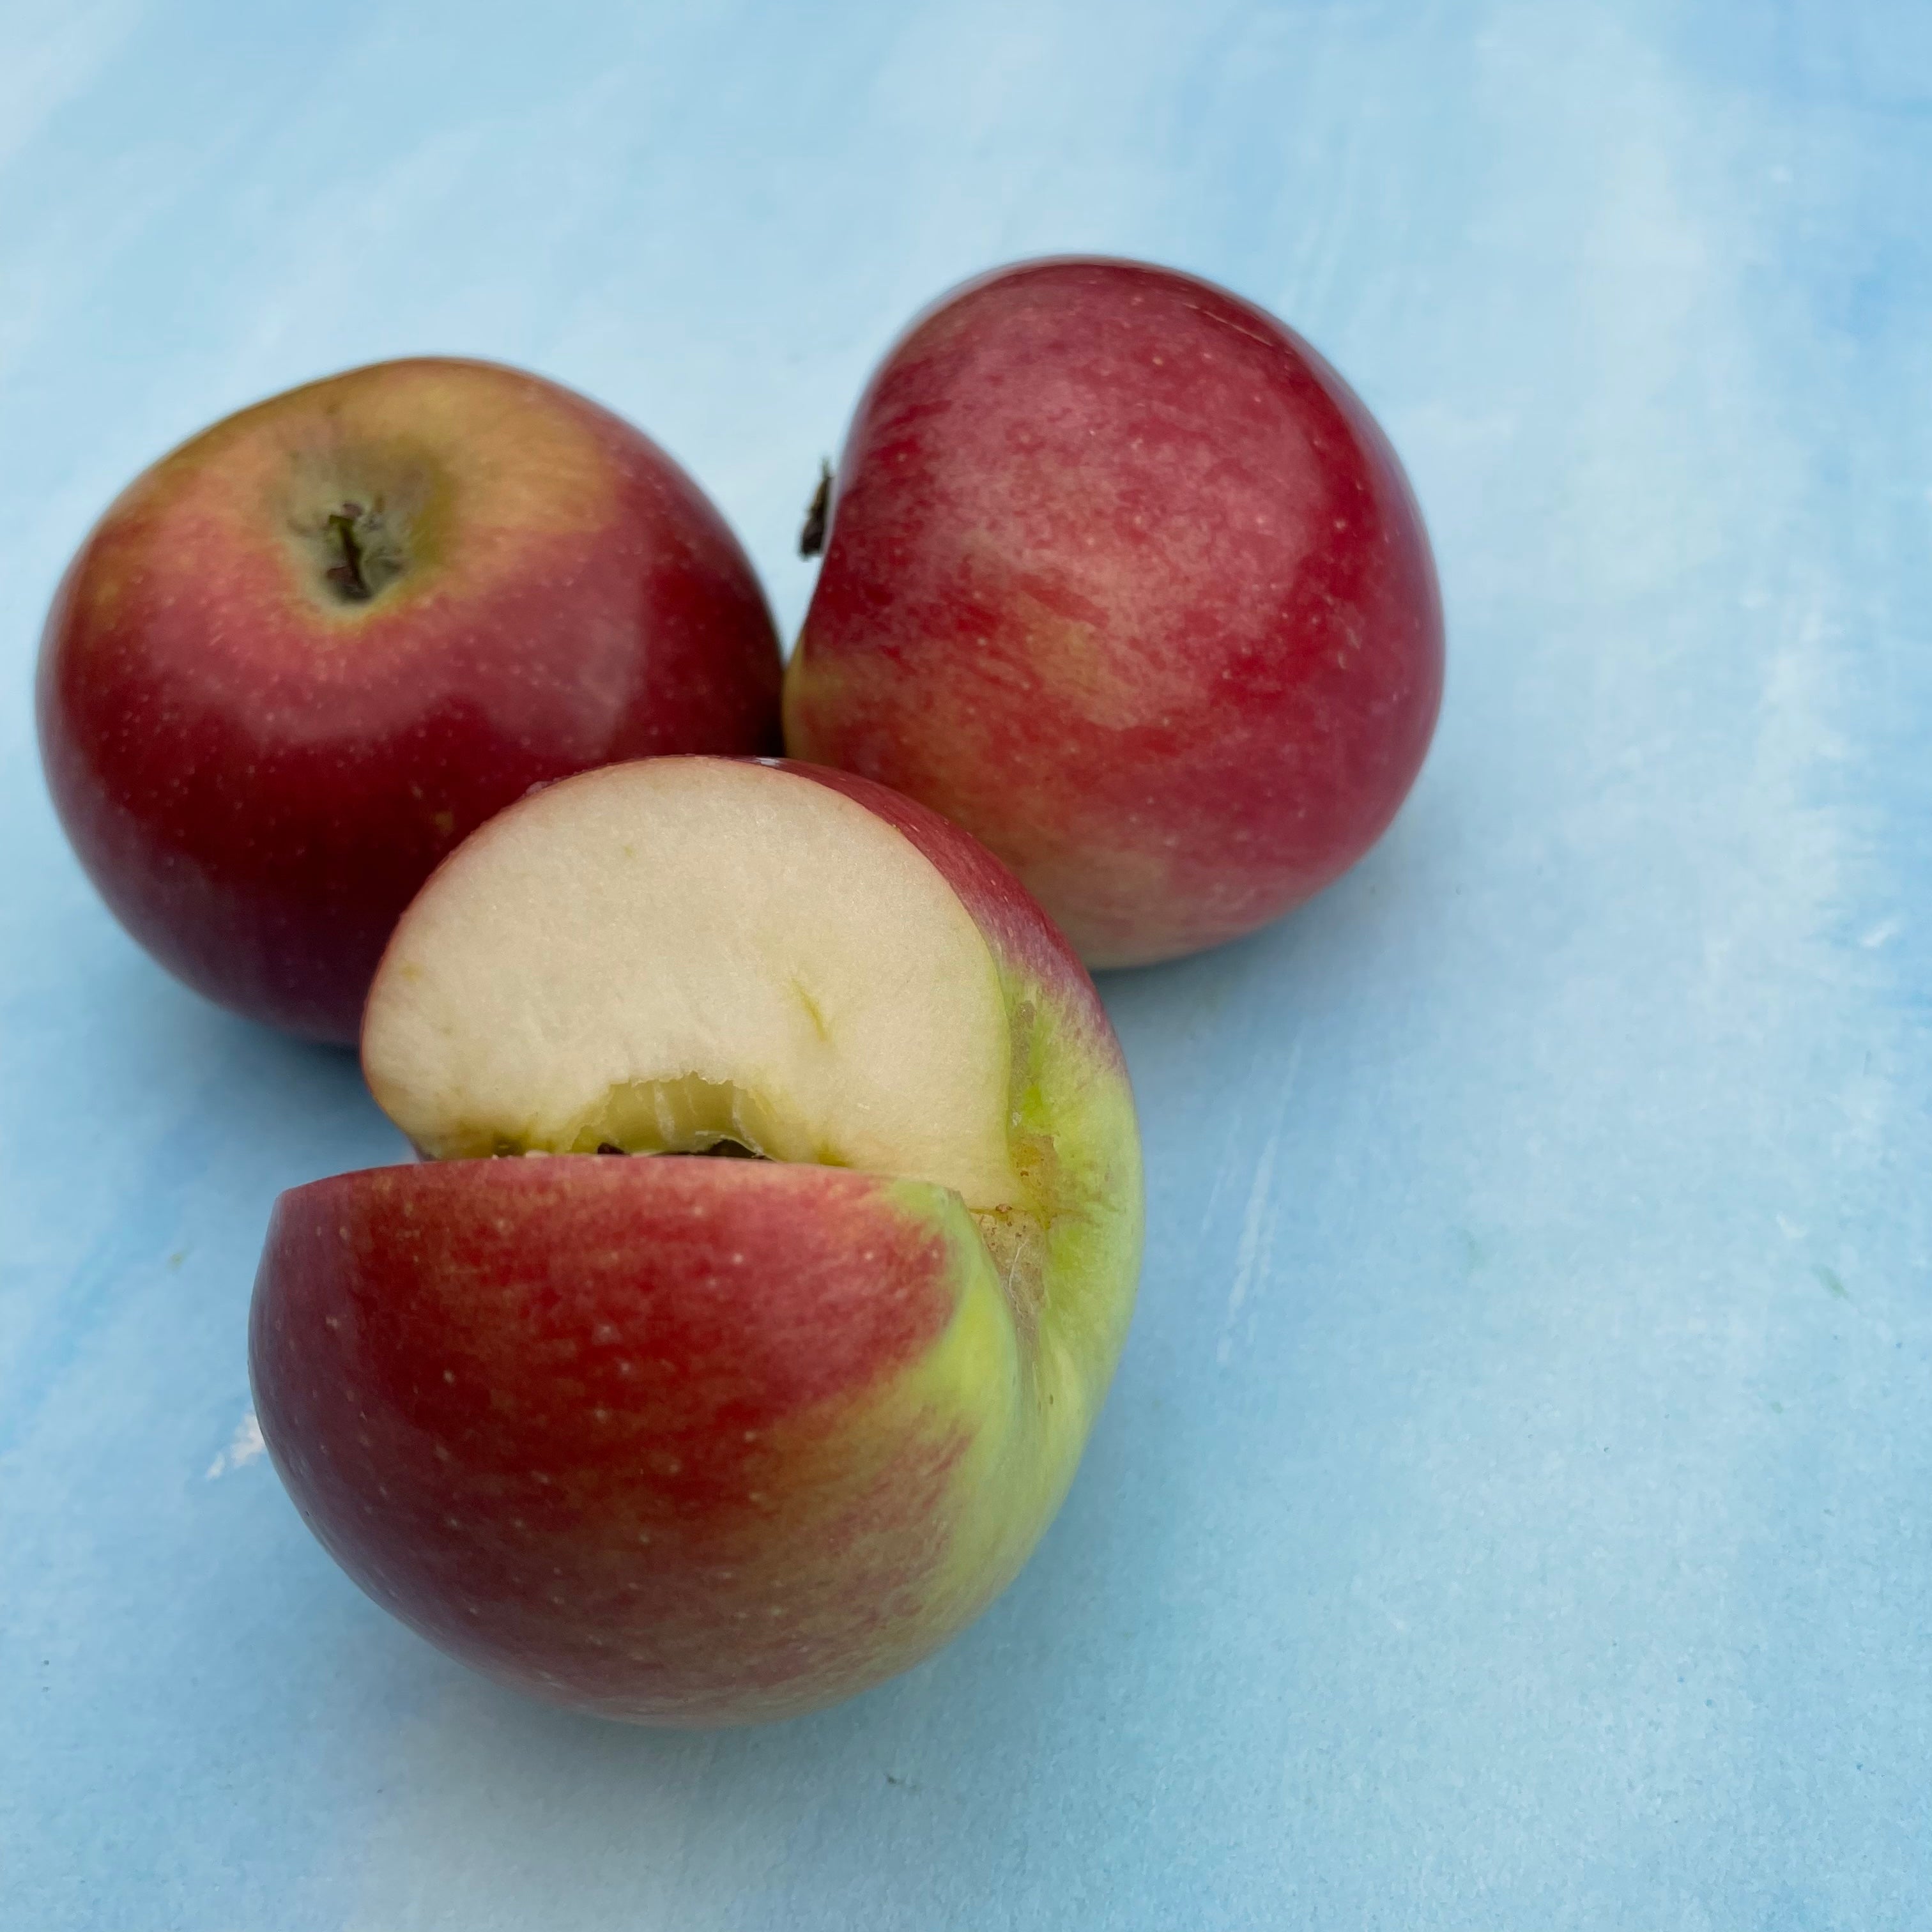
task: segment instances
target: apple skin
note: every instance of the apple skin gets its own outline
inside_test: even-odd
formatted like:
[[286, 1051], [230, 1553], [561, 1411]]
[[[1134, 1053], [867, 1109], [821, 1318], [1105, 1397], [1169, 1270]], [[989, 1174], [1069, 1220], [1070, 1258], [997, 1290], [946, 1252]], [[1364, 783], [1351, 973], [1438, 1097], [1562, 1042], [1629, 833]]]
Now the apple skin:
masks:
[[960, 1549], [1008, 1540], [984, 1478], [1014, 1460], [1024, 1380], [994, 1278], [957, 1198], [937, 1187], [817, 1167], [677, 1157], [441, 1162], [337, 1177], [285, 1194], [270, 1228], [250, 1328], [256, 1411], [278, 1470], [311, 1528], [366, 1592], [434, 1642], [503, 1682], [599, 1714], [692, 1725], [770, 1718], [829, 1701], [917, 1660], [978, 1607], [988, 1584]]
[[273, 1214], [250, 1311], [250, 1370], [264, 1440], [304, 1519], [358, 1585], [431, 1641], [504, 1683], [596, 1715], [665, 1726], [740, 1724], [799, 1714], [873, 1685], [929, 1654], [974, 1618], [1017, 1572], [1063, 1500], [1124, 1341], [1139, 1268], [1144, 1210], [1138, 1129], [1120, 1046], [1082, 966], [1006, 868], [935, 813], [850, 775], [784, 764], [773, 776], [826, 784], [895, 825], [952, 886], [993, 956], [1008, 1018], [1007, 1132], [1023, 1194], [1010, 1209], [971, 1212], [950, 1187], [806, 1162], [574, 1154], [437, 1161], [337, 1177], [284, 1194]]
[[1262, 310], [1194, 277], [1133, 262], [1067, 257], [1019, 264], [963, 285], [917, 318], [877, 370], [855, 415], [838, 470], [825, 559], [785, 687], [787, 748], [796, 757], [851, 769], [919, 798], [969, 829], [1012, 867], [1094, 968], [1176, 957], [1248, 932], [1310, 897], [1359, 858], [1386, 828], [1419, 771], [1441, 704], [1444, 636], [1437, 580], [1419, 510], [1394, 452], [1361, 402], [1310, 346]]
[[[745, 553], [698, 487], [647, 437], [590, 400], [536, 376], [486, 362], [424, 358], [376, 364], [295, 389], [223, 421], [154, 465], [112, 506], [70, 566], [46, 622], [37, 680], [40, 747], [55, 806], [85, 868], [129, 932], [179, 978], [224, 1006], [303, 1036], [352, 1043], [370, 979], [394, 921], [432, 868], [472, 829], [532, 787], [604, 762], [674, 751], [753, 754], [777, 748], [780, 656], [770, 614]], [[326, 518], [339, 505], [388, 518], [374, 541], [404, 567], [359, 600], [344, 596]]]

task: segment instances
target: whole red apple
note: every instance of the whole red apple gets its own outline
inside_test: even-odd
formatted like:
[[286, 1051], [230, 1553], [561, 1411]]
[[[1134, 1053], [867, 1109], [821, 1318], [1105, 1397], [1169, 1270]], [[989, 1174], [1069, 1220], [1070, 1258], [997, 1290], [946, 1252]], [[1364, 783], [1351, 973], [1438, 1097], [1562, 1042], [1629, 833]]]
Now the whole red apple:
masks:
[[780, 656], [766, 603], [743, 551], [698, 487], [647, 437], [590, 400], [535, 376], [485, 362], [429, 358], [376, 364], [296, 389], [224, 420], [156, 464], [112, 505], [69, 568], [46, 622], [38, 677], [40, 744], [55, 806], [84, 866], [123, 924], [165, 966], [208, 997], [251, 1017], [321, 1040], [353, 1041], [372, 973], [398, 916], [437, 862], [470, 831], [533, 785], [612, 760], [669, 752], [759, 752], [776, 748]]
[[1142, 1217], [1138, 1134], [1120, 1048], [1086, 974], [1022, 887], [968, 836], [914, 803], [845, 774], [679, 758], [573, 777], [500, 814], [442, 866], [401, 920], [369, 998], [363, 1062], [375, 1096], [429, 1160], [314, 1183], [281, 1197], [264, 1251], [250, 1319], [250, 1366], [263, 1436], [296, 1504], [326, 1546], [374, 1598], [455, 1655], [515, 1686], [607, 1716], [680, 1725], [770, 1719], [821, 1706], [904, 1669], [960, 1630], [1013, 1576], [1059, 1505], [1106, 1390], [1135, 1296]]
[[1062, 258], [1012, 266], [963, 286], [920, 317], [884, 360], [858, 407], [836, 475], [825, 560], [786, 685], [787, 742], [793, 754], [860, 772], [924, 800], [971, 830], [1014, 868], [1093, 966], [1134, 964], [1181, 955], [1247, 932], [1309, 897], [1360, 856], [1384, 830], [1418, 772], [1440, 705], [1444, 646], [1438, 586], [1420, 512], [1394, 452], [1360, 401], [1307, 343], [1251, 303], [1185, 274], [1126, 261]]

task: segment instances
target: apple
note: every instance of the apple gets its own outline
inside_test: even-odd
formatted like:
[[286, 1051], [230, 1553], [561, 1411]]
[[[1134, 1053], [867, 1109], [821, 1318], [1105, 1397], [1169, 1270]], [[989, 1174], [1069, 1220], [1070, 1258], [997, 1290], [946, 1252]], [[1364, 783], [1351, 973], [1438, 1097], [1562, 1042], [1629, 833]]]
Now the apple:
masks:
[[38, 674], [40, 745], [55, 806], [83, 866], [121, 922], [166, 968], [210, 998], [250, 1017], [320, 1040], [354, 1042], [370, 975], [397, 918], [437, 862], [485, 819], [536, 784], [614, 760], [669, 752], [754, 753], [776, 749], [780, 655], [765, 602], [742, 550], [694, 482], [642, 434], [584, 398], [532, 375], [484, 362], [428, 358], [376, 364], [292, 390], [220, 422], [147, 470], [109, 509], [67, 572], [46, 622]]
[[570, 778], [511, 807], [446, 860], [399, 922], [369, 995], [362, 1054], [372, 1092], [427, 1160], [297, 1187], [275, 1208], [250, 1312], [250, 1368], [264, 1439], [301, 1514], [357, 1583], [428, 1639], [501, 1681], [603, 1716], [683, 1726], [772, 1719], [823, 1706], [899, 1672], [957, 1633], [1014, 1575], [1060, 1503], [1108, 1384], [1132, 1305], [1143, 1227], [1139, 1142], [1118, 1042], [1079, 962], [1010, 872], [937, 814], [860, 778], [791, 764], [671, 758]]
[[1440, 705], [1444, 645], [1437, 582], [1420, 512], [1396, 456], [1362, 403], [1307, 343], [1253, 304], [1190, 275], [1130, 261], [1060, 258], [1016, 265], [962, 286], [920, 316], [884, 359], [859, 405], [834, 479], [827, 548], [784, 692], [788, 749], [897, 787], [965, 826], [1012, 867], [1093, 967], [1138, 964], [1185, 954], [1249, 932], [1310, 896], [1361, 856], [1387, 826], [1420, 768]]

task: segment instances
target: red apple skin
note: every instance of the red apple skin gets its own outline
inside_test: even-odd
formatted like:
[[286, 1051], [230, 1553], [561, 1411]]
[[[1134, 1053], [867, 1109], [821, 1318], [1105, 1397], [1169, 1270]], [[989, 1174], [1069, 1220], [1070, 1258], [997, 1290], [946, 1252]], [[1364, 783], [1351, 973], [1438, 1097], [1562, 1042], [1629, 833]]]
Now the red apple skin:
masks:
[[258, 1277], [250, 1324], [251, 1371], [260, 1426], [278, 1471], [310, 1528], [364, 1591], [433, 1642], [501, 1682], [596, 1714], [689, 1726], [771, 1718], [826, 1702], [914, 1661], [970, 1612], [950, 1596], [950, 1480], [978, 1425], [971, 1402], [896, 1401], [895, 1388], [944, 1338], [956, 1310], [956, 1246], [927, 1203], [964, 1216], [948, 1190], [826, 1168], [683, 1157], [557, 1157], [442, 1162], [350, 1174], [291, 1190], [278, 1202]]
[[[395, 920], [435, 864], [476, 826], [532, 786], [602, 763], [674, 751], [752, 754], [777, 748], [780, 657], [768, 610], [745, 554], [698, 487], [647, 437], [588, 400], [534, 376], [484, 362], [428, 358], [374, 365], [288, 392], [220, 422], [154, 465], [111, 507], [67, 572], [45, 626], [37, 685], [41, 750], [56, 810], [85, 868], [121, 922], [164, 965], [206, 996], [248, 1016], [318, 1040], [353, 1042], [369, 980]], [[398, 540], [407, 568], [364, 601], [346, 602], [329, 587], [319, 532], [334, 500], [361, 502], [385, 491], [416, 507]]]
[[1265, 312], [1213, 285], [1168, 269], [1124, 261], [1065, 258], [1019, 264], [966, 284], [925, 312], [886, 357], [858, 407], [838, 467], [828, 548], [786, 687], [787, 748], [795, 757], [854, 770], [921, 800], [966, 826], [1013, 867], [1093, 967], [1136, 964], [1183, 955], [1247, 932], [1307, 898], [1360, 857], [1386, 827], [1419, 771], [1441, 704], [1444, 636], [1437, 580], [1418, 508], [1393, 450], [1361, 402], [1310, 346]]

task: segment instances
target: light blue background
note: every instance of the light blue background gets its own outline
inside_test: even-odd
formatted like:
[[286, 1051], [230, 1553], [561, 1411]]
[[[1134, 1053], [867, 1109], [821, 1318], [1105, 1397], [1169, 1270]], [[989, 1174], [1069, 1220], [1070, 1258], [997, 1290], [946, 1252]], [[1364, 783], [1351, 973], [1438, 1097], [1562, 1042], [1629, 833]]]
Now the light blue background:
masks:
[[[1000, 0], [838, 5], [0, 0], [0, 1922], [9, 1928], [920, 1932], [933, 1928], [1640, 1928], [1640, 1932], [1875, 1932], [1932, 1924], [1932, 10], [1921, 0], [1297, 4]], [[173, 986], [119, 934], [75, 868], [41, 792], [26, 694], [39, 620], [62, 563], [115, 489], [173, 441], [259, 394], [363, 358], [452, 350], [527, 362], [626, 411], [692, 466], [751, 544], [788, 629], [810, 588], [791, 546], [802, 504], [872, 360], [904, 317], [951, 280], [1000, 259], [1065, 248], [1142, 254], [1223, 279], [1307, 332], [1358, 385], [1408, 460], [1436, 537], [1452, 630], [1450, 694], [1432, 761], [1395, 832], [1352, 877], [1280, 928], [1208, 958], [1106, 985], [1139, 1087], [1151, 1175], [1151, 1246], [1136, 1334], [1071, 1503], [1022, 1580], [964, 1640], [904, 1680], [832, 1713], [763, 1732], [665, 1738], [552, 1714], [472, 1679], [368, 1606], [311, 1543], [247, 1435], [244, 1312], [275, 1191], [396, 1150], [348, 1061], [231, 1021]]]

